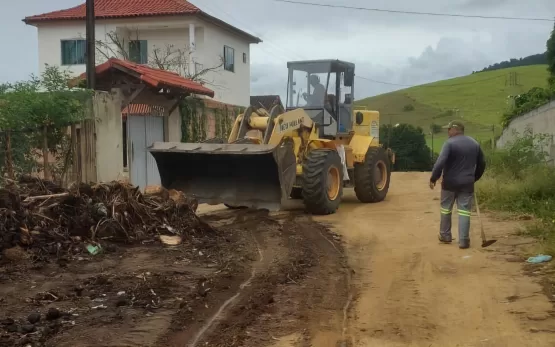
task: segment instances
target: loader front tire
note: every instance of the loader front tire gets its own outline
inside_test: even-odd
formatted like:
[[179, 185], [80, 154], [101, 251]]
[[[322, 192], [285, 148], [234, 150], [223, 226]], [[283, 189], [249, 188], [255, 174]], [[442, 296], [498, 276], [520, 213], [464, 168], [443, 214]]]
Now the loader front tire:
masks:
[[387, 195], [390, 183], [391, 169], [389, 158], [385, 150], [381, 147], [370, 147], [367, 152], [363, 163], [355, 163], [354, 172], [355, 193], [359, 201], [363, 203], [373, 203], [383, 201]]
[[310, 213], [318, 215], [328, 215], [336, 212], [341, 202], [343, 190], [343, 169], [341, 159], [337, 152], [329, 149], [317, 149], [311, 151], [308, 155], [303, 164], [302, 195], [306, 209]]

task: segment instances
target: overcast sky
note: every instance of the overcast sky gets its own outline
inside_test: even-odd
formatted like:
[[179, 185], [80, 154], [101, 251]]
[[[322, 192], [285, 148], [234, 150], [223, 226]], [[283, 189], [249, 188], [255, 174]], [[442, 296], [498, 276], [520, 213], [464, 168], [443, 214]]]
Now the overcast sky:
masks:
[[[251, 61], [251, 94], [283, 94], [286, 82], [286, 61], [291, 60], [338, 58], [356, 63], [356, 75], [388, 83], [412, 85], [464, 75], [493, 63], [515, 57], [520, 57], [545, 51], [545, 43], [553, 26], [551, 22], [540, 22], [423, 16], [303, 6], [266, 0], [191, 0], [201, 9], [263, 39], [263, 43], [252, 46]], [[24, 79], [38, 70], [36, 28], [24, 24], [21, 20], [26, 16], [70, 7], [80, 4], [85, 0], [19, 0], [3, 6], [0, 15], [1, 44], [5, 49], [0, 58], [0, 81], [12, 81]], [[313, 0], [312, 2], [410, 11], [452, 13], [476, 15], [555, 18], [555, 0], [419, 0]], [[401, 88], [357, 78], [355, 97], [360, 98]]]

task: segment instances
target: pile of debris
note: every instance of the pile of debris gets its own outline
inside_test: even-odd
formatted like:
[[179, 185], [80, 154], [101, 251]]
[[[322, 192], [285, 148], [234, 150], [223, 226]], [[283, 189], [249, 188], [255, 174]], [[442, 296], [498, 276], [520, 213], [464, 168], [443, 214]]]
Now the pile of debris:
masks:
[[194, 199], [187, 199], [182, 193], [160, 189], [156, 194], [142, 194], [139, 188], [123, 182], [90, 185], [82, 184], [65, 189], [50, 182], [27, 176], [16, 182], [11, 182], [0, 190], [0, 254], [13, 249], [27, 249], [34, 256], [40, 259], [52, 255], [60, 256], [77, 254], [86, 249], [82, 244], [87, 243], [89, 252], [94, 254], [102, 242], [113, 243], [133, 243], [158, 238], [162, 235], [179, 236], [183, 237], [212, 231], [209, 226], [202, 222], [195, 214], [196, 206]]

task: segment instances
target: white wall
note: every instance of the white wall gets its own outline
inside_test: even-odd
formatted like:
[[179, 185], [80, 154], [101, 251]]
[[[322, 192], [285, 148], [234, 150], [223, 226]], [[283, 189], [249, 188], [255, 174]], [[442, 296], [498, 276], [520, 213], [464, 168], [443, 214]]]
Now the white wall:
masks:
[[118, 93], [96, 92], [94, 99], [94, 113], [96, 130], [95, 134], [96, 138], [96, 158], [97, 182], [108, 182], [121, 179], [123, 172], [123, 151], [121, 107], [121, 98]]
[[181, 125], [182, 127], [180, 111], [178, 106], [171, 114], [167, 115], [167, 132], [165, 135], [165, 141], [170, 142], [181, 142], [182, 136]]
[[[38, 41], [39, 63], [39, 73], [43, 72], [46, 64], [54, 66], [61, 66], [61, 41], [71, 39], [85, 39], [85, 25], [77, 22], [69, 22], [62, 25], [51, 23], [45, 23], [38, 26]], [[95, 36], [97, 40], [106, 40], [106, 34], [117, 29], [111, 23], [96, 24]], [[63, 69], [68, 69], [74, 75], [78, 75], [85, 72], [85, 64], [81, 65], [62, 66]], [[97, 54], [96, 58], [97, 64], [105, 61], [102, 56]]]
[[[189, 45], [189, 23], [195, 24], [195, 31], [196, 51], [192, 57], [206, 69], [220, 64], [220, 57], [223, 58], [224, 44], [235, 49], [235, 72], [224, 71], [223, 67], [206, 75], [206, 79], [210, 82], [207, 87], [215, 91], [215, 100], [239, 106], [248, 106], [250, 95], [250, 45], [245, 39], [228, 30], [195, 18], [183, 18], [167, 17], [161, 18], [106, 20], [99, 20], [96, 24], [96, 39], [108, 42], [107, 34], [117, 31], [120, 36], [134, 39], [138, 35], [140, 39], [148, 40], [149, 52], [151, 56], [155, 47], [164, 50], [167, 44], [172, 44], [177, 48], [187, 49]], [[44, 71], [45, 64], [61, 66], [61, 40], [85, 38], [85, 22], [74, 22], [42, 23], [38, 25], [39, 67], [40, 72]], [[62, 66], [74, 75], [85, 73], [85, 65]], [[97, 65], [105, 61], [103, 55], [96, 53], [96, 59]], [[247, 53], [247, 63], [243, 63], [243, 53]], [[117, 52], [116, 47], [112, 49]]]
[[[222, 102], [234, 105], [243, 106], [247, 106], [250, 101], [250, 46], [248, 42], [231, 32], [207, 22], [204, 26], [204, 42], [202, 47], [198, 47], [199, 54], [201, 61], [205, 68], [219, 65], [224, 53], [224, 45], [229, 46], [235, 50], [235, 72], [226, 71], [222, 68], [217, 71], [207, 74], [206, 79], [211, 83], [206, 86], [215, 91], [215, 99]], [[243, 64], [243, 53], [247, 53], [247, 61]]]
[[[555, 137], [555, 101], [551, 101], [551, 102], [523, 115], [513, 119], [509, 125], [498, 140], [496, 144], [498, 148], [502, 148], [511, 142], [515, 140], [515, 135], [522, 135], [528, 128], [535, 134], [546, 134]], [[554, 146], [553, 138], [544, 150], [548, 153], [551, 164], [555, 165], [555, 144]]]

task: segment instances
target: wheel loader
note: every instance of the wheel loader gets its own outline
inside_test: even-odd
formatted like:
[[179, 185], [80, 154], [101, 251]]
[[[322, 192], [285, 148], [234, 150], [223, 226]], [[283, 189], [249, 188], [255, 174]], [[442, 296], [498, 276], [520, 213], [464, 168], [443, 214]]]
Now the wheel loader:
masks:
[[231, 208], [247, 207], [274, 211], [280, 209], [284, 201], [290, 198], [302, 199], [308, 212], [321, 215], [334, 213], [340, 205], [344, 188], [353, 188], [358, 199], [364, 203], [380, 202], [386, 197], [390, 185], [391, 167], [395, 160], [395, 154], [379, 144], [379, 112], [354, 108], [354, 87], [355, 65], [341, 60], [289, 61], [286, 106], [276, 105], [269, 110], [253, 104], [236, 118], [228, 139], [210, 139], [201, 143], [156, 142], [148, 149], [157, 162], [163, 188], [183, 191], [186, 195], [195, 197], [199, 203], [218, 204], [222, 203]]

